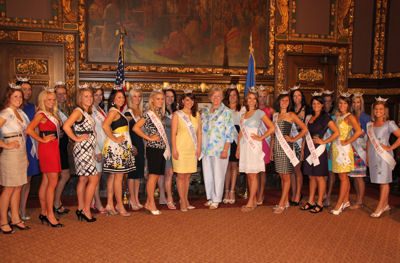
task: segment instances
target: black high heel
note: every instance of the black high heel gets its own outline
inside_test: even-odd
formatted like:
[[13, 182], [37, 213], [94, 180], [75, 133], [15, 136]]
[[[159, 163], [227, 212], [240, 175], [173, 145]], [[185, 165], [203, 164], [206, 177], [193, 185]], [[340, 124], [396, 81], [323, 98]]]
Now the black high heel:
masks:
[[91, 219], [86, 216], [82, 210], [81, 209], [80, 218], [81, 222], [83, 218], [86, 222], [95, 222], [96, 220], [96, 218], [92, 217]]
[[47, 222], [47, 225], [52, 227], [55, 228], [59, 228], [64, 227], [64, 225], [60, 223], [54, 224], [51, 223], [47, 217], [46, 216], [44, 220]]
[[4, 234], [13, 234], [15, 232], [12, 227], [11, 224], [10, 226], [11, 230], [7, 231], [2, 230], [1, 227], [8, 225], [10, 224], [2, 224], [1, 226], [0, 224], [0, 232], [2, 232]]
[[83, 210], [79, 210], [77, 209], [76, 211], [77, 219], [81, 221], [82, 221], [82, 218]]
[[39, 219], [43, 225], [43, 222], [46, 222], [47, 218], [45, 215], [40, 214], [39, 217]]

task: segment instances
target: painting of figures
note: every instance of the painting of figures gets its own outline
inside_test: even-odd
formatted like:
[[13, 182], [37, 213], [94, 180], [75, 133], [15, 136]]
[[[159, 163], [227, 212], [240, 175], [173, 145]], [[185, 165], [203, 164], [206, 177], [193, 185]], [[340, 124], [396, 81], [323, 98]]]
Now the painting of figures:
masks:
[[267, 53], [268, 0], [89, 0], [87, 6], [87, 55], [89, 63], [116, 63], [118, 55], [119, 36], [117, 32], [122, 26], [127, 33], [124, 39], [124, 55], [125, 63], [138, 64], [184, 65], [231, 67], [247, 67], [248, 60], [250, 36], [251, 34], [257, 67], [265, 67]]

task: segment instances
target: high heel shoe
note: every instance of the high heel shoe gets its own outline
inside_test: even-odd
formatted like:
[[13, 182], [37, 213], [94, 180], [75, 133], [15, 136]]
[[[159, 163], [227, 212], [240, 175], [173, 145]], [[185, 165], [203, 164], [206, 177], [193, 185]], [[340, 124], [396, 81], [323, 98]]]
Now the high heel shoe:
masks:
[[346, 208], [350, 207], [350, 203], [348, 200], [347, 202], [343, 204], [343, 209], [342, 210], [346, 209]]
[[172, 210], [176, 210], [176, 207], [173, 201], [167, 201], [167, 205], [168, 209]]
[[142, 209], [138, 206], [140, 205], [134, 205], [132, 201], [130, 200], [129, 199], [128, 206], [131, 210], [136, 211]]
[[155, 216], [161, 215], [162, 214], [160, 210], [156, 209], [158, 210], [151, 210], [147, 207], [145, 205], [144, 209], [145, 208], [147, 212]]
[[235, 202], [235, 191], [233, 190], [230, 191], [231, 197], [233, 194], [233, 198], [229, 199], [229, 204], [234, 204]]
[[[224, 198], [223, 201], [224, 204], [228, 204], [230, 200], [229, 198]], [[227, 196], [227, 194], [229, 191], [230, 190], [225, 190], [225, 196]]]
[[79, 210], [77, 209], [75, 213], [76, 213], [78, 221], [82, 221], [82, 216], [83, 210]]
[[369, 215], [374, 218], [378, 218], [381, 217], [381, 216], [384, 212], [392, 210], [390, 209], [392, 208], [388, 205], [387, 205], [379, 211], [375, 213], [375, 212]]
[[96, 220], [96, 218], [92, 217], [93, 218], [88, 218], [83, 211], [82, 209], [80, 212], [80, 220], [82, 221], [83, 218], [86, 222], [95, 222]]
[[[29, 226], [25, 225], [26, 224], [22, 221], [17, 222], [19, 223], [14, 223], [10, 224], [11, 227], [15, 227], [20, 230], [29, 230], [30, 228]], [[19, 225], [22, 224], [23, 224], [23, 227]]]
[[122, 212], [117, 209], [116, 210], [118, 215], [119, 215], [123, 217], [130, 217], [131, 215], [131, 213], [127, 212], [128, 211]]
[[285, 206], [279, 206], [279, 205], [275, 207], [273, 213], [277, 214], [281, 214], [289, 207]]
[[45, 220], [48, 226], [50, 226], [54, 228], [59, 228], [64, 227], [64, 225], [60, 223], [54, 224], [51, 223], [47, 217], [45, 217]]
[[[3, 234], [13, 234], [15, 232], [12, 227], [12, 226], [7, 223], [8, 224], [4, 224], [0, 225], [0, 230]], [[1, 227], [5, 226], [8, 225], [9, 225], [11, 230], [5, 231], [1, 229]]]
[[59, 208], [53, 207], [54, 212], [59, 215], [63, 215], [69, 213], [70, 211], [70, 209], [64, 208], [62, 204], [58, 207]]
[[114, 208], [110, 208], [109, 206], [106, 206], [105, 211], [107, 215], [109, 215], [113, 216], [118, 214], [115, 210]]
[[44, 215], [40, 214], [39, 217], [39, 219], [43, 225], [43, 222], [46, 222], [47, 217]]
[[338, 215], [342, 213], [343, 211], [344, 203], [342, 203], [338, 210], [335, 210], [333, 209], [329, 212], [334, 215]]

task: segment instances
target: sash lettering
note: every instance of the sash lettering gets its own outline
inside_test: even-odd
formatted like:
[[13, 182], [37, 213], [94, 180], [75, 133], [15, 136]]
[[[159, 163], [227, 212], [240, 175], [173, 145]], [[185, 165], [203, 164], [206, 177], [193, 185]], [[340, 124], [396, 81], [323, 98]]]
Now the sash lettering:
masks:
[[166, 146], [166, 148], [163, 154], [166, 160], [170, 159], [171, 155], [171, 153], [167, 137], [164, 127], [161, 121], [156, 115], [154, 112], [149, 110], [148, 113], [149, 116], [152, 121], [156, 127], [164, 142]]
[[381, 145], [377, 139], [373, 130], [373, 122], [368, 122], [367, 127], [367, 133], [370, 141], [375, 150], [382, 159], [390, 166], [391, 170], [392, 170], [395, 168], [396, 162], [393, 157], [387, 151], [383, 149]]
[[296, 156], [295, 152], [291, 149], [288, 143], [285, 139], [279, 127], [277, 122], [278, 120], [278, 113], [275, 113], [273, 116], [273, 122], [275, 126], [275, 135], [282, 148], [289, 159], [293, 166], [296, 166], [299, 162], [299, 161]]

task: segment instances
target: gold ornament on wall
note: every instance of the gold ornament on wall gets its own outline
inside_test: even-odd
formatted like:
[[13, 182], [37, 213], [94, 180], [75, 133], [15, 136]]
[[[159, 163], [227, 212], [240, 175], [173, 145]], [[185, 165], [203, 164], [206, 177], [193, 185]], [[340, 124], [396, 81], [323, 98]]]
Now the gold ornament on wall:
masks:
[[36, 59], [18, 58], [14, 58], [15, 72], [15, 74], [20, 75], [38, 76], [41, 75], [48, 75], [48, 65], [49, 63], [47, 59]]
[[324, 80], [324, 73], [323, 69], [301, 68], [299, 68], [298, 71], [298, 75], [297, 77], [299, 82], [310, 82], [314, 83], [316, 82], [320, 82]]
[[277, 26], [277, 32], [278, 34], [282, 34], [286, 33], [288, 29], [289, 13], [289, 9], [288, 0], [277, 0], [276, 2], [280, 17], [280, 22]]

